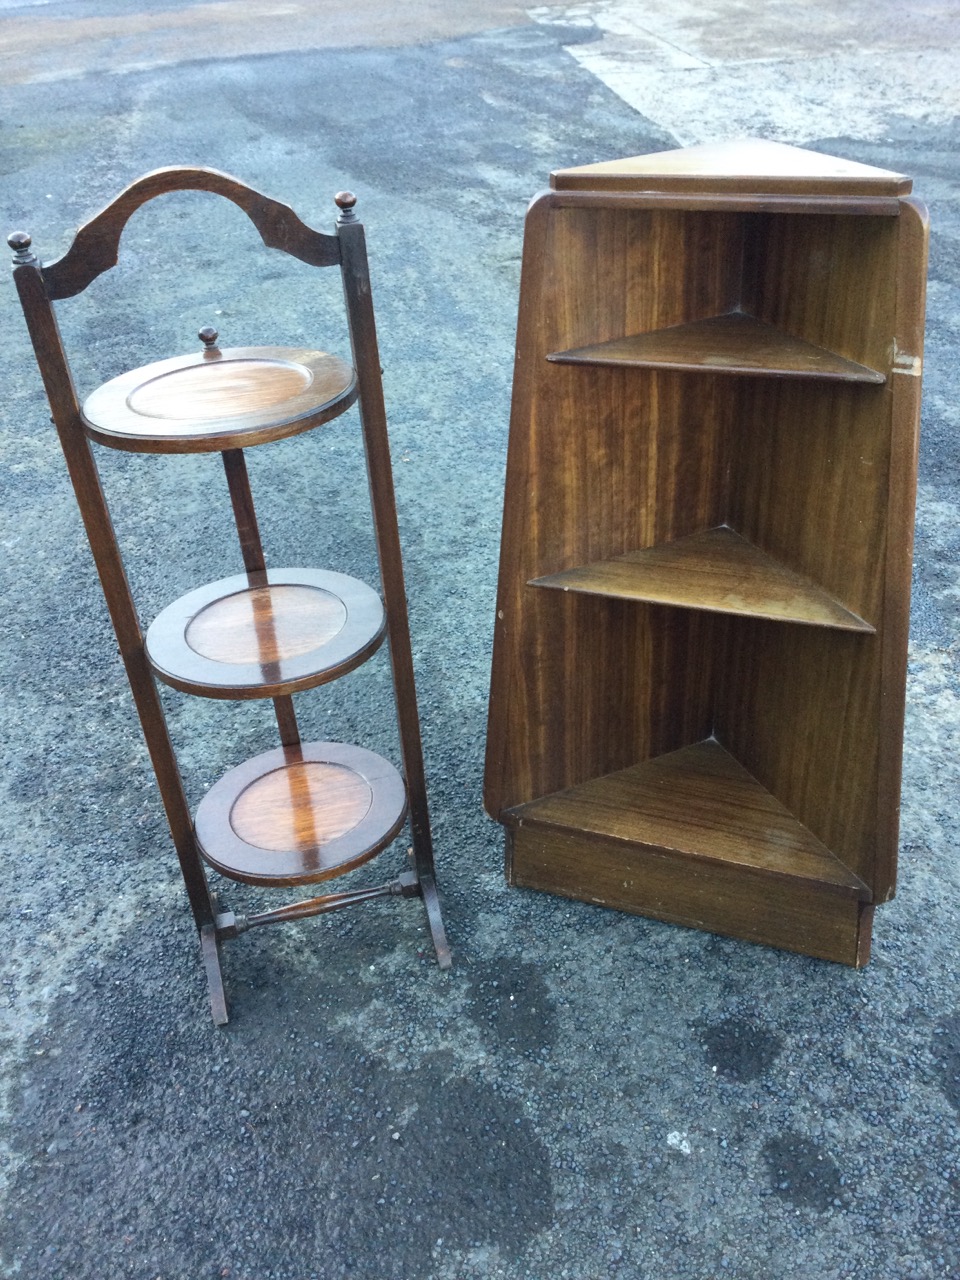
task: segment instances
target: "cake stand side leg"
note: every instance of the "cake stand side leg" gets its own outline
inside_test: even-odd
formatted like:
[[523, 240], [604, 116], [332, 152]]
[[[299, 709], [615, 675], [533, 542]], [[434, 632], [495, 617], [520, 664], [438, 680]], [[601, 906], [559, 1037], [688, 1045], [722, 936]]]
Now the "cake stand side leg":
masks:
[[15, 264], [14, 277], [56, 427], [109, 612], [162, 799], [195, 923], [200, 935], [207, 926], [215, 929], [215, 908], [198, 849], [188, 805], [156, 684], [146, 657], [143, 636], [91, 446], [83, 430], [78, 402], [55, 316], [36, 257], [24, 253]]
[[398, 720], [405, 777], [408, 790], [414, 859], [432, 938], [440, 967], [447, 968], [453, 963], [442, 920], [436, 882], [405, 588], [379, 355], [363, 226], [356, 220], [351, 207], [338, 218], [337, 231], [341, 247], [344, 293], [359, 392], [358, 398], [385, 605]]

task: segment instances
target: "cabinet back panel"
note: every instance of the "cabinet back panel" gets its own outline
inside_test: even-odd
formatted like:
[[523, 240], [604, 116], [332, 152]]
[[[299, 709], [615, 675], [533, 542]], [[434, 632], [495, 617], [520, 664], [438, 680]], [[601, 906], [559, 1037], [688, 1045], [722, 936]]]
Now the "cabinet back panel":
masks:
[[515, 549], [519, 573], [528, 579], [666, 541], [718, 524], [723, 517], [724, 462], [731, 410], [716, 377], [690, 377], [639, 370], [543, 364], [547, 372], [539, 381], [539, 393], [525, 420], [531, 454], [521, 498], [511, 492], [510, 501], [518, 500], [528, 509], [525, 545]]
[[743, 310], [790, 333], [887, 374], [891, 369], [894, 320], [898, 218], [882, 217], [746, 214], [746, 242], [744, 254]]
[[715, 727], [718, 740], [849, 868], [875, 889], [877, 849], [877, 799], [879, 770], [880, 642], [877, 636], [829, 632], [821, 629], [739, 619], [731, 622], [728, 649], [717, 688]]
[[890, 436], [890, 392], [887, 386], [804, 384], [779, 379], [745, 380], [739, 386], [737, 422], [731, 449], [728, 520], [739, 533], [796, 571], [809, 578], [876, 627], [882, 610]]
[[505, 753], [494, 767], [504, 780], [504, 799], [496, 802], [497, 785], [488, 789], [493, 812], [697, 740], [711, 731], [706, 659], [692, 637], [717, 635], [720, 622], [683, 611], [645, 609], [634, 604], [529, 587], [531, 579], [671, 539], [718, 523], [721, 517], [722, 455], [729, 427], [715, 378], [686, 379], [679, 375], [553, 365], [542, 361], [537, 397], [524, 415], [525, 454], [522, 472], [515, 452], [508, 472], [507, 499], [523, 536], [504, 539], [494, 676]]
[[487, 808], [493, 813], [626, 767], [709, 736], [713, 720], [714, 678], [712, 655], [721, 651], [725, 620], [694, 611], [653, 607], [589, 596], [528, 588], [521, 631], [523, 649], [513, 668], [507, 731], [501, 744], [502, 791], [488, 774]]
[[485, 801], [490, 814], [698, 739], [711, 732], [709, 664], [694, 637], [717, 633], [723, 623], [683, 611], [648, 609], [593, 597], [568, 596], [525, 586], [530, 579], [687, 534], [720, 522], [722, 462], [730, 415], [729, 400], [715, 375], [691, 379], [680, 374], [552, 364], [545, 358], [551, 352], [716, 313], [736, 306], [742, 263], [741, 215], [553, 208], [549, 197], [535, 204], [527, 219], [493, 669]]
[[743, 215], [677, 211], [570, 209], [555, 210], [547, 237], [542, 291], [537, 321], [544, 356], [550, 352], [591, 344], [735, 310], [740, 301], [743, 254]]

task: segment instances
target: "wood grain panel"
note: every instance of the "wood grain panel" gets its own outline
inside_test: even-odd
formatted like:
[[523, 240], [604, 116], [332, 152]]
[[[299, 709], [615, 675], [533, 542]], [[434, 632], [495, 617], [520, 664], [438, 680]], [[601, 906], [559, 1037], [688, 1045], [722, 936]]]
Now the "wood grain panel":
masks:
[[742, 309], [782, 330], [884, 374], [890, 374], [898, 219], [872, 216], [839, 218], [823, 215], [746, 215]]
[[812, 580], [873, 626], [878, 623], [883, 593], [887, 495], [885, 480], [889, 464], [891, 392], [889, 387], [800, 384], [770, 380], [744, 380], [739, 384], [736, 428], [730, 440], [726, 519], [743, 537], [796, 572]]
[[880, 643], [877, 636], [821, 631], [739, 619], [731, 621], [729, 646], [717, 680], [714, 723], [717, 739], [797, 818], [863, 880], [872, 886], [877, 839], [876, 806], [877, 783]]
[[[695, 532], [721, 521], [720, 476], [729, 409], [714, 377], [692, 381], [672, 373], [550, 365], [550, 351], [643, 328], [679, 323], [735, 305], [741, 265], [740, 220], [727, 214], [681, 215], [676, 212], [553, 210], [554, 196], [536, 201], [529, 216], [538, 233], [526, 239], [502, 552], [485, 800], [489, 813], [680, 744], [678, 725], [698, 738], [710, 731], [704, 663], [685, 664], [679, 657], [705, 624], [619, 607], [612, 603], [550, 600], [524, 586], [530, 579]], [[672, 654], [665, 649], [668, 635], [677, 638]], [[666, 278], [664, 261], [677, 265]]]
[[899, 231], [893, 374], [891, 378], [891, 441], [888, 486], [888, 537], [886, 551], [887, 589], [884, 600], [881, 658], [880, 755], [878, 774], [878, 841], [874, 871], [875, 892], [880, 902], [893, 896], [896, 881], [913, 546], [919, 444], [929, 223], [927, 210], [919, 200], [904, 199], [898, 226]]

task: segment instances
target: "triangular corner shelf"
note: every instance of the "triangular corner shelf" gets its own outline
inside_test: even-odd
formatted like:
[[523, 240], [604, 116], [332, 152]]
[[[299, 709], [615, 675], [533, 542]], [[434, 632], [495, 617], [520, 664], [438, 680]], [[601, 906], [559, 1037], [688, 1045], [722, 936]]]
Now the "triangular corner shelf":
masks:
[[637, 846], [640, 855], [646, 849], [773, 876], [869, 902], [870, 889], [716, 740], [712, 738], [510, 809], [504, 819], [513, 827], [553, 828]]
[[532, 586], [624, 599], [871, 634], [876, 628], [808, 579], [785, 566], [727, 526], [723, 525], [672, 541], [530, 580]]
[[558, 190], [688, 192], [700, 195], [711, 192], [768, 194], [775, 193], [806, 196], [857, 195], [869, 197], [897, 197], [908, 194], [913, 187], [910, 178], [896, 172], [765, 139], [741, 138], [556, 170], [551, 175], [551, 186]]
[[741, 312], [733, 312], [547, 355], [552, 363], [635, 367], [696, 372], [813, 379], [880, 385], [887, 381], [884, 374], [817, 345], [791, 335], [766, 322]]

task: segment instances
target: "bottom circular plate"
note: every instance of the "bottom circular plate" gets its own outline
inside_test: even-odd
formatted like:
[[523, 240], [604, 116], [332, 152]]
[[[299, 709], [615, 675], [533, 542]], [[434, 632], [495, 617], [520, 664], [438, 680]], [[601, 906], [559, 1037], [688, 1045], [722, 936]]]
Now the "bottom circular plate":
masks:
[[397, 835], [407, 814], [406, 786], [400, 773], [385, 759], [360, 747], [336, 743], [314, 742], [268, 751], [231, 770], [212, 787], [199, 806], [195, 826], [200, 851], [207, 862], [228, 877], [250, 883], [272, 885], [306, 884], [333, 878], [374, 857]]

